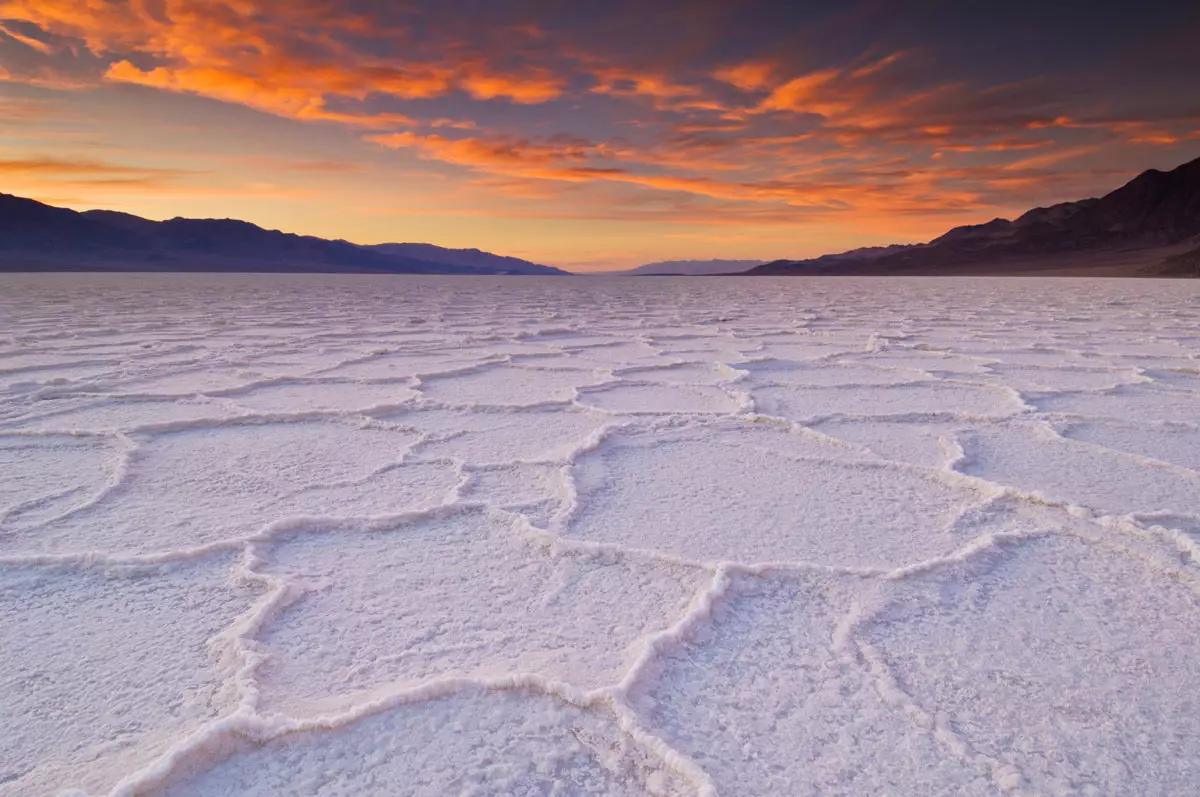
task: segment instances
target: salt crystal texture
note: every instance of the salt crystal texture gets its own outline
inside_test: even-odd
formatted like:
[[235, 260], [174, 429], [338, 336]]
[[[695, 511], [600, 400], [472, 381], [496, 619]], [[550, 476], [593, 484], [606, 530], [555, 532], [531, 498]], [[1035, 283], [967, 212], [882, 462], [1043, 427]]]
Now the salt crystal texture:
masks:
[[1200, 777], [1200, 284], [1165, 281], [862, 279], [617, 279], [140, 275], [3, 275], [0, 289], [0, 795], [521, 794], [573, 795], [1186, 794]]

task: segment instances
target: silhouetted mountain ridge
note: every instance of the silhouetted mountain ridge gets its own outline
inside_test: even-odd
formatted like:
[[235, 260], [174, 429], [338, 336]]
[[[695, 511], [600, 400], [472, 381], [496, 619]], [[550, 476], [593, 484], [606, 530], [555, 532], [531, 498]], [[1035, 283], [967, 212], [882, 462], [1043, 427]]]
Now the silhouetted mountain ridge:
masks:
[[[6, 194], [0, 194], [0, 271], [165, 271], [466, 274], [566, 274], [559, 269], [473, 250], [450, 250], [428, 244], [388, 244], [368, 246], [265, 229], [248, 222], [230, 219], [191, 219], [179, 217], [159, 222], [116, 211], [100, 210], [77, 212]], [[421, 257], [408, 255], [403, 247], [417, 247]], [[472, 252], [471, 258], [463, 258], [463, 252]]]
[[1088, 270], [1087, 257], [1093, 255], [1096, 273], [1111, 276], [1185, 275], [1188, 270], [1185, 254], [1193, 244], [1200, 244], [1200, 157], [1170, 171], [1148, 170], [1105, 196], [1032, 209], [1014, 220], [997, 219], [981, 224], [958, 227], [925, 244], [906, 246], [883, 253], [865, 251], [798, 261], [780, 260], [747, 271], [752, 275], [817, 274], [945, 274], [1028, 273]]
[[535, 263], [515, 257], [498, 255], [477, 249], [451, 249], [425, 243], [385, 243], [364, 247], [386, 254], [412, 258], [427, 261], [471, 268], [481, 268], [516, 274], [559, 274], [563, 273], [560, 269]]

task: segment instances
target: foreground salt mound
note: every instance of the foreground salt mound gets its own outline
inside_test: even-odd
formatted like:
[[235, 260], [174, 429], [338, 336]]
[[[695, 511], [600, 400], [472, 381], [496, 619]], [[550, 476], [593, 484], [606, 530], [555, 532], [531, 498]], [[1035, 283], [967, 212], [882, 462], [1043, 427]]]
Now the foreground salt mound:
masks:
[[579, 400], [581, 405], [616, 413], [635, 414], [679, 414], [702, 413], [727, 414], [737, 411], [740, 405], [737, 397], [718, 387], [707, 385], [647, 384], [624, 384], [582, 391]]
[[54, 435], [20, 436], [0, 436], [0, 470], [6, 475], [0, 482], [0, 520], [9, 525], [30, 524], [60, 516], [87, 504], [93, 497], [102, 493], [111, 479], [110, 472], [120, 460], [125, 448], [118, 442], [102, 437]]
[[924, 371], [908, 368], [888, 368], [850, 363], [811, 363], [771, 359], [740, 364], [737, 368], [748, 372], [751, 385], [777, 383], [810, 386], [875, 386], [903, 384], [930, 379], [930, 375]]
[[694, 786], [666, 768], [649, 753], [633, 744], [608, 711], [581, 709], [554, 698], [527, 691], [500, 691], [468, 686], [444, 697], [434, 692], [429, 699], [405, 703], [361, 719], [336, 722], [308, 733], [285, 735], [258, 748], [248, 744], [208, 771], [170, 781], [162, 793], [183, 797], [220, 794], [266, 797], [280, 794], [385, 796], [399, 793], [481, 795], [504, 794], [585, 795], [628, 797], [694, 794]]
[[17, 394], [32, 392], [44, 388], [58, 388], [84, 386], [99, 380], [116, 378], [120, 376], [118, 365], [114, 361], [102, 360], [86, 361], [43, 366], [31, 365], [24, 367], [11, 362], [10, 367], [0, 369], [0, 389]]
[[912, 348], [900, 345], [894, 347], [887, 344], [877, 345], [868, 342], [868, 352], [848, 355], [844, 356], [845, 362], [862, 363], [885, 368], [917, 370], [931, 373], [943, 378], [966, 380], [988, 373], [988, 358], [958, 355], [947, 351], [931, 351], [921, 348]]
[[1163, 364], [1157, 368], [1146, 368], [1140, 369], [1144, 377], [1161, 384], [1193, 391], [1200, 390], [1200, 370], [1187, 361], [1182, 361]]
[[1038, 493], [1057, 501], [1084, 506], [1107, 514], [1148, 513], [1171, 511], [1200, 516], [1200, 473], [1144, 459], [1136, 456], [1064, 438], [1043, 422], [1020, 422], [968, 431], [960, 436], [965, 458], [959, 470], [991, 481]]
[[24, 412], [8, 423], [24, 432], [56, 431], [75, 432], [117, 432], [141, 427], [174, 424], [184, 425], [204, 421], [214, 422], [246, 413], [218, 398], [208, 397], [179, 400], [123, 397], [113, 398], [41, 402], [50, 405], [31, 408], [32, 412]]
[[852, 579], [812, 572], [778, 574], [768, 579], [737, 577], [712, 624], [660, 662], [654, 683], [632, 701], [671, 745], [684, 752], [710, 774], [719, 794], [804, 795], [896, 793], [901, 794], [981, 795], [998, 793], [986, 770], [954, 759], [928, 734], [882, 699], [872, 677], [846, 660], [846, 651], [834, 651], [839, 624], [857, 590]]
[[288, 384], [270, 385], [222, 394], [234, 404], [249, 411], [264, 413], [334, 410], [340, 410], [349, 412], [366, 410], [379, 407], [392, 407], [402, 404], [419, 395], [405, 385], [390, 383], [331, 382], [295, 382]]
[[895, 567], [947, 553], [962, 542], [952, 529], [959, 516], [988, 499], [988, 492], [949, 475], [855, 456], [855, 451], [771, 424], [703, 425], [613, 436], [579, 459], [574, 469], [579, 504], [566, 529], [573, 538], [669, 553], [695, 561], [798, 561], [858, 567]]
[[761, 344], [752, 339], [738, 337], [731, 334], [715, 331], [704, 335], [681, 335], [677, 333], [661, 337], [655, 341], [655, 346], [663, 356], [686, 362], [700, 360], [716, 363], [736, 363], [745, 359], [750, 353], [760, 351]]
[[1152, 424], [1126, 421], [1096, 420], [1092, 421], [1074, 421], [1064, 424], [1059, 433], [1068, 438], [1106, 448], [1177, 465], [1200, 473], [1200, 428], [1183, 423], [1170, 423]]
[[1196, 392], [1152, 384], [1120, 385], [1110, 390], [1094, 392], [1073, 392], [1036, 398], [1031, 401], [1043, 412], [1092, 417], [1123, 418], [1162, 422], [1181, 422], [1200, 426], [1200, 403], [1196, 402]]
[[1144, 382], [1147, 378], [1135, 370], [1118, 370], [1107, 368], [1086, 368], [1078, 367], [1066, 368], [1046, 366], [1013, 365], [1001, 363], [987, 365], [987, 371], [995, 376], [996, 383], [1031, 393], [1052, 393], [1057, 391], [1096, 390], [1113, 389], [1124, 384]]
[[985, 360], [993, 360], [1009, 366], [1037, 366], [1055, 368], [1066, 366], [1077, 368], [1104, 366], [1105, 362], [1090, 353], [1064, 347], [1049, 347], [1037, 344], [1028, 346], [1004, 345], [1004, 341], [997, 341], [995, 345], [975, 355]]
[[120, 500], [92, 500], [59, 516], [36, 523], [24, 516], [11, 522], [10, 550], [44, 553], [104, 551], [145, 553], [196, 547], [228, 539], [251, 536], [276, 519], [298, 516], [331, 514], [368, 515], [395, 513], [440, 503], [460, 479], [451, 465], [401, 465], [403, 452], [420, 438], [414, 433], [386, 428], [357, 428], [354, 424], [325, 422], [269, 423], [244, 422], [239, 424], [148, 434], [113, 469], [110, 492]]
[[[1194, 687], [1200, 674], [1200, 654], [1194, 642], [1200, 616], [1195, 573], [1166, 572], [1101, 545], [1068, 538], [1045, 537], [1025, 541], [979, 560], [929, 572], [889, 586], [886, 608], [866, 623], [861, 636], [878, 668], [887, 670], [902, 703], [910, 700], [969, 755], [983, 757], [1013, 768], [1017, 782], [1038, 794], [1184, 794], [1200, 779], [1200, 703]], [[1121, 584], [1119, 601], [1104, 585]]]
[[532, 406], [549, 402], [565, 402], [572, 398], [579, 387], [604, 382], [603, 373], [586, 370], [540, 369], [502, 365], [494, 365], [454, 374], [423, 377], [418, 389], [423, 396], [433, 401], [455, 406], [468, 405]]
[[902, 384], [868, 388], [846, 387], [805, 387], [789, 385], [774, 385], [753, 389], [753, 396], [759, 411], [801, 422], [835, 416], [953, 415], [979, 417], [999, 417], [1019, 413], [1026, 408], [1019, 395], [1011, 389], [959, 382], [933, 382], [924, 384]]
[[476, 365], [483, 357], [461, 356], [459, 352], [431, 352], [393, 352], [350, 359], [321, 370], [320, 376], [348, 379], [389, 379], [417, 377], [422, 374], [433, 373]]
[[594, 367], [612, 367], [675, 362], [655, 347], [645, 342], [624, 342], [618, 341], [600, 345], [583, 346], [569, 350], [572, 358], [578, 361], [577, 367], [584, 364], [594, 364]]
[[429, 409], [421, 407], [384, 417], [397, 425], [411, 428], [425, 435], [414, 448], [415, 456], [422, 459], [448, 458], [475, 465], [500, 465], [517, 462], [564, 461], [609, 420], [597, 414], [572, 408], [513, 408]]
[[171, 745], [238, 707], [238, 697], [230, 682], [235, 662], [221, 636], [251, 605], [256, 595], [249, 588], [231, 583], [227, 575], [234, 561], [229, 554], [159, 566], [55, 567], [0, 565], [0, 711], [6, 729], [0, 736], [0, 795], [56, 794], [69, 786], [99, 795], [167, 750]]
[[740, 365], [736, 368], [719, 363], [699, 362], [685, 362], [659, 366], [642, 366], [614, 370], [614, 375], [623, 380], [639, 382], [654, 382], [699, 385], [725, 383], [737, 380], [742, 374]]
[[523, 535], [517, 519], [496, 519], [474, 511], [447, 514], [372, 533], [315, 532], [281, 539], [259, 552], [270, 564], [266, 572], [291, 584], [296, 602], [283, 611], [260, 638], [273, 656], [262, 683], [263, 710], [305, 716], [339, 710], [388, 690], [451, 676], [501, 678], [508, 673], [530, 674], [587, 690], [618, 682], [639, 652], [638, 639], [674, 624], [707, 578], [707, 572], [660, 562], [600, 552], [557, 550], [543, 536]]
[[949, 421], [857, 418], [836, 418], [813, 424], [811, 428], [846, 442], [860, 445], [869, 453], [884, 459], [940, 470], [950, 467], [962, 456], [961, 448], [957, 441], [957, 433], [969, 427], [969, 423]]
[[741, 352], [753, 352], [753, 357], [757, 358], [776, 359], [787, 362], [801, 362], [822, 360], [862, 348], [862, 341], [858, 340], [850, 342], [811, 337], [800, 339], [786, 335], [772, 335], [763, 337], [757, 346], [750, 345], [750, 340], [746, 340], [736, 351]]
[[251, 369], [238, 367], [210, 368], [194, 367], [133, 380], [122, 380], [109, 386], [111, 392], [118, 395], [187, 396], [199, 394], [214, 394], [262, 381], [266, 381], [286, 375], [287, 371], [281, 367], [270, 369]]
[[517, 509], [534, 505], [554, 505], [555, 509], [560, 508], [565, 491], [565, 482], [561, 467], [550, 464], [537, 464], [516, 463], [512, 464], [488, 465], [467, 468], [468, 480], [461, 488], [460, 494], [465, 500], [505, 509]]

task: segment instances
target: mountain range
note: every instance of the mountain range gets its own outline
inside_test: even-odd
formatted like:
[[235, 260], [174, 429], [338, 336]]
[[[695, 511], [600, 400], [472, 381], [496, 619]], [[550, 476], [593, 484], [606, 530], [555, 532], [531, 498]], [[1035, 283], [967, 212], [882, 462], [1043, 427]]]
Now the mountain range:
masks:
[[[1001, 219], [955, 228], [928, 243], [865, 248], [803, 260], [780, 260], [763, 264], [750, 260], [683, 260], [654, 262], [623, 273], [634, 275], [732, 274], [767, 275], [929, 275], [1165, 276], [1200, 277], [1200, 161], [1199, 157], [1170, 171], [1149, 170], [1102, 197], [1035, 208], [1013, 220]], [[233, 219], [172, 219], [160, 222], [109, 210], [74, 211], [0, 193], [0, 271], [148, 271], [453, 274], [482, 275], [564, 275], [568, 271], [473, 249], [449, 249], [425, 243], [360, 244], [280, 232]]]
[[1149, 170], [1102, 197], [1035, 208], [1014, 220], [996, 219], [983, 224], [958, 227], [927, 243], [860, 250], [805, 260], [778, 260], [744, 272], [751, 275], [975, 275], [1200, 276], [1200, 157], [1169, 171]]
[[210, 272], [386, 273], [502, 275], [564, 275], [568, 273], [552, 267], [472, 249], [459, 250], [418, 243], [362, 245], [265, 229], [247, 222], [228, 219], [175, 219], [156, 221], [109, 210], [74, 211], [7, 194], [0, 194], [0, 272], [25, 271], [187, 271]]
[[673, 260], [650, 263], [632, 269], [605, 273], [613, 275], [644, 276], [674, 276], [720, 274], [743, 271], [765, 263], [765, 260], [744, 260], [712, 259], [710, 260]]

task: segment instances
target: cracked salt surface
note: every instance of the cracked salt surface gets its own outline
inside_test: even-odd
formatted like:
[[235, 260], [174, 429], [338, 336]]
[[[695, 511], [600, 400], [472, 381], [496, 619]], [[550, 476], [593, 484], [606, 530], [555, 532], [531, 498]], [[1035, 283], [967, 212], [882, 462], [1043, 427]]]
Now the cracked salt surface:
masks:
[[1200, 458], [1200, 285], [1156, 281], [888, 280], [598, 280], [149, 275], [4, 275], [0, 293], [0, 795], [537, 794], [1186, 794], [1200, 778]]

